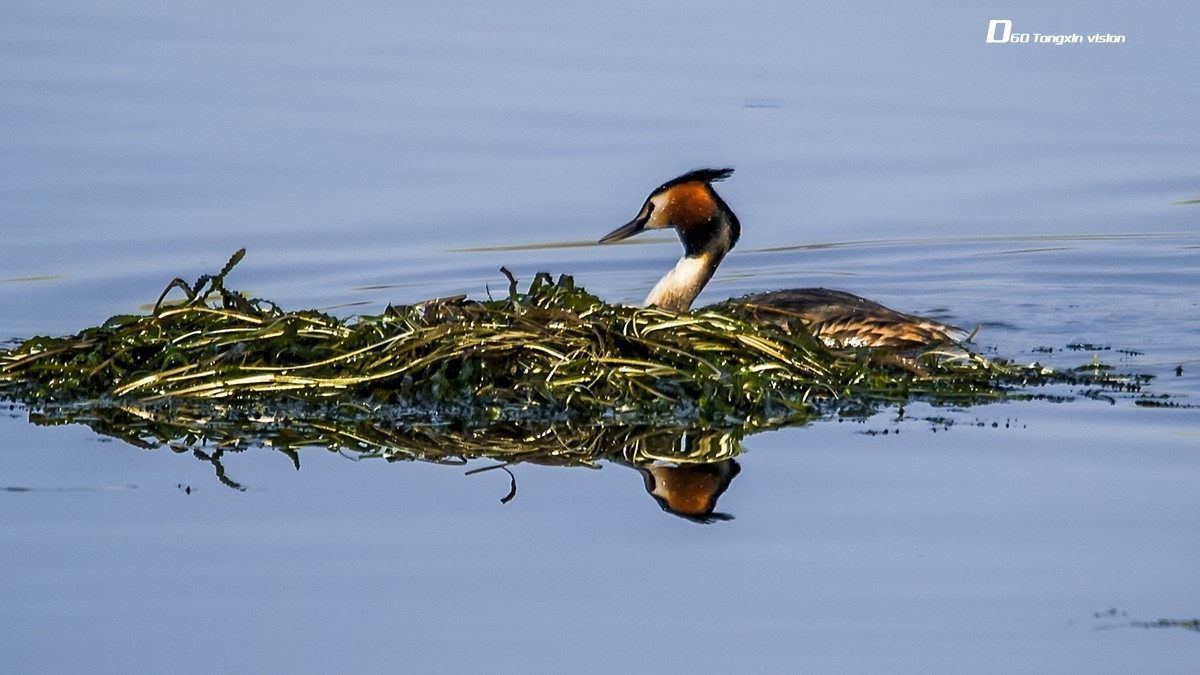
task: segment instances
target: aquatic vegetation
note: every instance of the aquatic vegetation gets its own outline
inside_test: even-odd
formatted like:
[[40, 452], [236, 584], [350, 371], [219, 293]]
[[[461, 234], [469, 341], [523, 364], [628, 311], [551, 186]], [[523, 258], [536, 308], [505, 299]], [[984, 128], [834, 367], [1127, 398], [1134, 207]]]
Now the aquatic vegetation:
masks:
[[[393, 406], [416, 415], [478, 419], [546, 418], [647, 420], [669, 418], [752, 425], [830, 405], [851, 409], [919, 397], [943, 403], [968, 403], [1001, 398], [1007, 388], [1046, 378], [1047, 372], [1000, 363], [956, 347], [903, 356], [870, 349], [831, 349], [799, 326], [785, 327], [754, 321], [749, 309], [732, 303], [682, 314], [605, 303], [575, 285], [570, 277], [537, 276], [522, 293], [512, 278], [506, 297], [479, 301], [458, 297], [387, 308], [382, 314], [342, 319], [315, 311], [285, 311], [268, 301], [248, 298], [226, 287], [226, 278], [245, 252], [240, 250], [218, 274], [204, 276], [192, 284], [174, 279], [149, 315], [118, 316], [71, 337], [35, 337], [0, 353], [0, 390], [6, 398], [36, 403], [104, 400], [147, 404], [170, 401], [220, 401], [228, 405], [267, 401], [335, 402]], [[178, 288], [186, 298], [167, 304], [166, 295]]]
[[[69, 337], [34, 337], [0, 351], [0, 397], [27, 409], [34, 424], [85, 424], [99, 433], [145, 448], [167, 447], [214, 464], [219, 479], [236, 488], [219, 461], [224, 453], [265, 446], [284, 452], [299, 466], [299, 448], [320, 447], [358, 457], [461, 463], [474, 458], [589, 466], [599, 461], [711, 463], [737, 456], [744, 435], [830, 416], [867, 417], [881, 408], [917, 400], [949, 406], [1034, 398], [1105, 397], [1117, 390], [1138, 392], [1143, 379], [1117, 375], [1097, 360], [1072, 372], [1013, 365], [953, 345], [914, 353], [830, 348], [798, 325], [784, 326], [754, 320], [754, 308], [732, 302], [683, 314], [608, 304], [574, 285], [571, 277], [536, 276], [522, 293], [510, 274], [507, 295], [476, 302], [461, 296], [387, 308], [382, 314], [344, 319], [315, 311], [288, 311], [229, 289], [225, 280], [245, 253], [239, 250], [221, 271], [193, 282], [173, 279], [149, 314], [119, 316]], [[1032, 386], [1058, 385], [1034, 394]], [[184, 298], [167, 302], [172, 291]]]

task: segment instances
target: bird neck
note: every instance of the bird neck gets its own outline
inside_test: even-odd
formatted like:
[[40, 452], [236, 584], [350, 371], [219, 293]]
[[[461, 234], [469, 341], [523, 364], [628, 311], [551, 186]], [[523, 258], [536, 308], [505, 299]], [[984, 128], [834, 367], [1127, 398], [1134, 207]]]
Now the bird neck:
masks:
[[645, 306], [654, 305], [664, 310], [681, 313], [686, 312], [711, 278], [724, 257], [737, 241], [738, 229], [736, 217], [729, 211], [698, 228], [680, 229], [679, 233], [686, 253], [668, 273], [661, 278], [644, 301]]
[[679, 313], [688, 311], [696, 298], [710, 279], [719, 264], [721, 256], [706, 252], [699, 255], [682, 257], [671, 270], [658, 281], [644, 302], [646, 306], [654, 305], [665, 310]]

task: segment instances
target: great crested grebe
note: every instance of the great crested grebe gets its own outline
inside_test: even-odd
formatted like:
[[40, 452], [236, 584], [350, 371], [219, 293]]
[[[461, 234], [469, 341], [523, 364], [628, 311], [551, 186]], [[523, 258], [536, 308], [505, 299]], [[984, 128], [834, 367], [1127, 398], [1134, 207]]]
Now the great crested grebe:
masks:
[[[652, 289], [643, 304], [674, 312], [686, 312], [740, 236], [740, 224], [735, 214], [713, 188], [712, 183], [729, 177], [734, 169], [703, 168], [686, 173], [663, 184], [652, 192], [635, 218], [602, 238], [600, 243], [623, 240], [646, 229], [675, 228], [684, 248], [684, 256]], [[815, 335], [827, 343], [854, 346], [912, 348], [965, 339], [965, 331], [933, 320], [896, 311], [872, 301], [846, 292], [821, 288], [797, 288], [743, 296], [735, 301], [755, 309], [764, 320], [782, 323], [798, 318]]]

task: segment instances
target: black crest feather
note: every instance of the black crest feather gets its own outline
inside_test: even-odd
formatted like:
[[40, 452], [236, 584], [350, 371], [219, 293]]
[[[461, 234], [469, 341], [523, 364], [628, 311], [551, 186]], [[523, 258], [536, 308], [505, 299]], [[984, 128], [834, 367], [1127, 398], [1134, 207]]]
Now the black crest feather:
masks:
[[661, 191], [680, 184], [697, 181], [707, 183], [715, 182], [723, 180], [731, 176], [734, 171], [734, 168], [699, 168], [686, 173], [668, 181], [660, 186], [656, 191]]

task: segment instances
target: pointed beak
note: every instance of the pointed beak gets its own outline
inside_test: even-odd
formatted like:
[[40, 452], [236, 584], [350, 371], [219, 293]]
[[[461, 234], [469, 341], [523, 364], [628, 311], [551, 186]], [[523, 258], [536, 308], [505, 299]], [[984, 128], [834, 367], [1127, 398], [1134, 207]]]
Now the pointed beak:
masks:
[[641, 216], [612, 231], [600, 239], [598, 243], [606, 243], [623, 240], [637, 234], [643, 230], [649, 218], [648, 214], [645, 216]]

